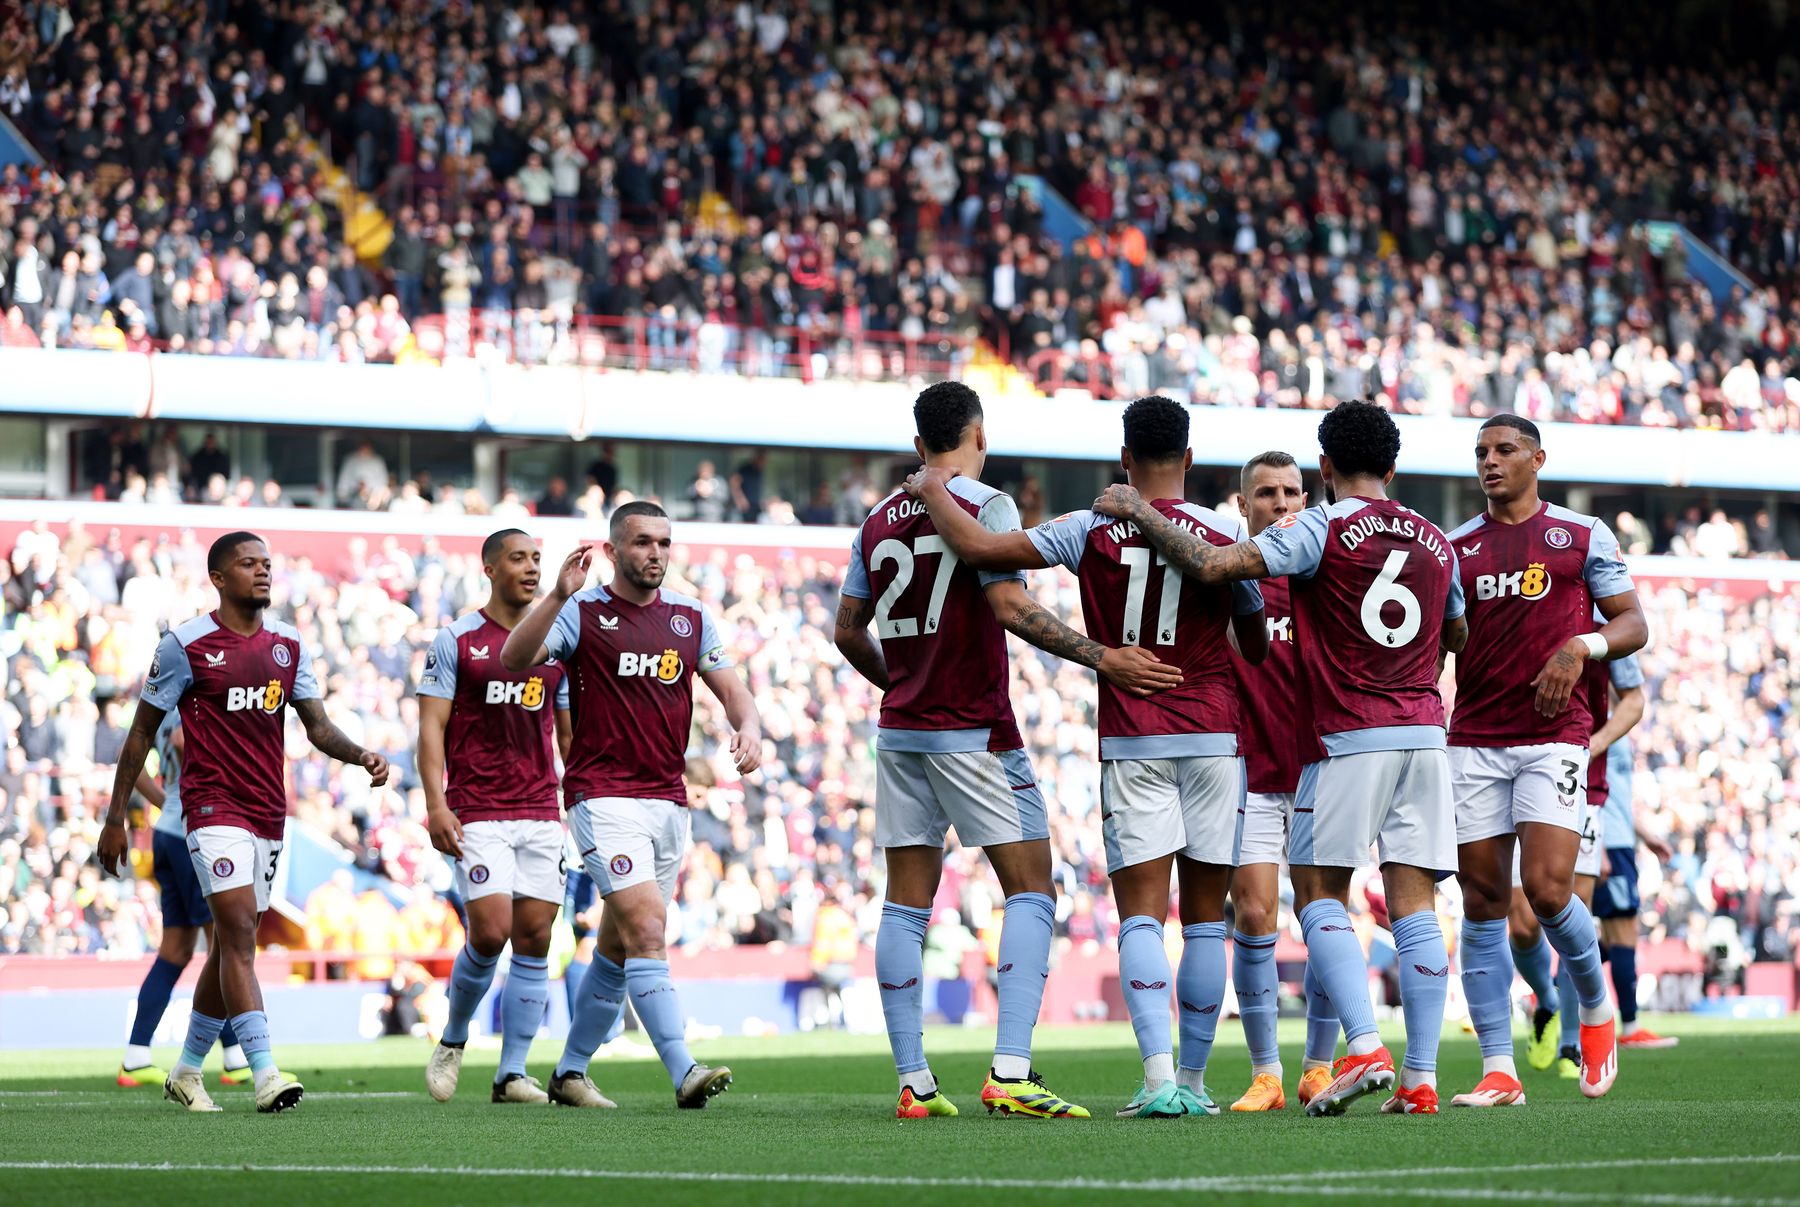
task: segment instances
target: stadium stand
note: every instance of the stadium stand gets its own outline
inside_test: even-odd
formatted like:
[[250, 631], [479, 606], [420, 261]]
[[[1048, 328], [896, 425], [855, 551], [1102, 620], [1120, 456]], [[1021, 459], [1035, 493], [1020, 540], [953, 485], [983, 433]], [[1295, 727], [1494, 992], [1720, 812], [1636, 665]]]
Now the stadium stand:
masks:
[[361, 361], [431, 360], [489, 349], [516, 359], [809, 377], [819, 356], [873, 377], [960, 374], [991, 344], [1040, 388], [1121, 397], [1156, 390], [1218, 405], [1312, 407], [1376, 390], [1405, 412], [1784, 431], [1800, 428], [1800, 131], [1793, 75], [1642, 54], [1635, 20], [1596, 58], [1546, 35], [1499, 35], [1474, 13], [1426, 28], [1314, 4], [1268, 28], [1247, 9], [1192, 19], [1104, 4], [1061, 16], [1048, 37], [1027, 36], [1028, 5], [1006, 0], [947, 21], [948, 7], [874, 5], [569, 8], [396, 3], [254, 5], [185, 3], [149, 11], [111, 0], [72, 6], [38, 0], [7, 18], [0, 106], [46, 158], [43, 169], [0, 168], [0, 326], [4, 342]]

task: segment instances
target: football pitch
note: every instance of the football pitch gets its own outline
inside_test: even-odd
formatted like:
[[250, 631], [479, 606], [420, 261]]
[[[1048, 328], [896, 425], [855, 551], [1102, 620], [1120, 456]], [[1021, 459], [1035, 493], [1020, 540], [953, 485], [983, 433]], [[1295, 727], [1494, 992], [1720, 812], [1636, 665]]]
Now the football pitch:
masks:
[[[471, 1047], [456, 1100], [439, 1106], [423, 1093], [424, 1040], [281, 1048], [276, 1052], [309, 1090], [299, 1110], [272, 1118], [255, 1115], [248, 1090], [209, 1085], [224, 1114], [186, 1115], [154, 1091], [114, 1087], [117, 1052], [0, 1053], [0, 1200], [21, 1204], [253, 1203], [427, 1205], [598, 1200], [621, 1194], [655, 1202], [1038, 1202], [1291, 1200], [1306, 1196], [1349, 1203], [1398, 1199], [1687, 1205], [1800, 1204], [1800, 1020], [1737, 1022], [1657, 1017], [1655, 1027], [1683, 1038], [1676, 1051], [1624, 1053], [1618, 1087], [1601, 1103], [1581, 1100], [1573, 1082], [1523, 1070], [1530, 1106], [1409, 1118], [1377, 1115], [1378, 1101], [1366, 1098], [1342, 1118], [1308, 1119], [1292, 1100], [1280, 1114], [1123, 1121], [1110, 1117], [1136, 1086], [1138, 1065], [1128, 1026], [1040, 1029], [1038, 1065], [1057, 1091], [1095, 1112], [1091, 1121], [989, 1118], [976, 1101], [991, 1035], [978, 1029], [928, 1032], [935, 1068], [963, 1117], [902, 1123], [893, 1119], [894, 1083], [884, 1038], [835, 1034], [700, 1042], [697, 1056], [734, 1067], [736, 1086], [701, 1112], [677, 1112], [660, 1064], [645, 1058], [596, 1060], [594, 1079], [621, 1107], [609, 1112], [490, 1105], [487, 1092], [498, 1049]], [[1224, 1024], [1208, 1082], [1224, 1105], [1249, 1081], [1240, 1029]], [[1446, 1034], [1439, 1071], [1445, 1098], [1477, 1080], [1480, 1058], [1470, 1037]], [[1282, 1024], [1290, 1094], [1299, 1067], [1301, 1024]], [[543, 1042], [533, 1052], [532, 1073], [546, 1079], [559, 1047]]]

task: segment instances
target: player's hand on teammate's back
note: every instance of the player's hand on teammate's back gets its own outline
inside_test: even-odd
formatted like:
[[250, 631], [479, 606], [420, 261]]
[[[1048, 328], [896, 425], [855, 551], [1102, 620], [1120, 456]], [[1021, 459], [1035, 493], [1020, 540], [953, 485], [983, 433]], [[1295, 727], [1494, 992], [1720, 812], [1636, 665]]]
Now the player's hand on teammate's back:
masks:
[[462, 827], [452, 812], [445, 808], [428, 811], [427, 825], [431, 844], [437, 851], [454, 860], [460, 861], [462, 857]]
[[1581, 678], [1585, 664], [1584, 659], [1574, 650], [1582, 648], [1579, 640], [1571, 639], [1551, 657], [1530, 685], [1536, 690], [1535, 708], [1544, 717], [1556, 717], [1567, 707], [1573, 690]]
[[1097, 670], [1113, 684], [1137, 696], [1148, 696], [1180, 685], [1183, 680], [1182, 671], [1174, 665], [1161, 662], [1154, 654], [1138, 646], [1108, 648], [1102, 656]]
[[1129, 518], [1143, 501], [1138, 491], [1132, 486], [1122, 483], [1116, 483], [1109, 486], [1094, 502], [1092, 509], [1101, 514], [1118, 518]]
[[359, 760], [359, 764], [368, 771], [371, 777], [371, 786], [376, 787], [382, 786], [386, 783], [389, 773], [389, 763], [381, 754], [371, 751], [365, 751]]
[[761, 735], [752, 735], [739, 731], [732, 734], [730, 748], [737, 770], [742, 774], [748, 774], [758, 769], [761, 758]]
[[106, 875], [121, 876], [127, 861], [129, 842], [129, 835], [125, 824], [108, 822], [101, 831], [97, 851], [101, 866]]
[[580, 591], [585, 584], [591, 567], [594, 547], [590, 544], [582, 544], [570, 553], [563, 563], [559, 571], [556, 584], [556, 591], [558, 598], [566, 600]]
[[923, 466], [903, 480], [903, 488], [906, 494], [915, 499], [921, 498], [928, 483], [934, 481], [947, 488], [949, 481], [959, 475], [960, 471], [949, 467]]

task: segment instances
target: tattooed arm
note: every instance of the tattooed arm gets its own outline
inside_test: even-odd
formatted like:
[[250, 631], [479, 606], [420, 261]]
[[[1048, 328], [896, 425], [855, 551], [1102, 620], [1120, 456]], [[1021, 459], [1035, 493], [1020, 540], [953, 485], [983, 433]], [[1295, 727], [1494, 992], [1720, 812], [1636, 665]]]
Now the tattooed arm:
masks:
[[1095, 669], [1117, 686], [1135, 695], [1144, 696], [1179, 685], [1183, 677], [1179, 668], [1160, 662], [1154, 655], [1138, 646], [1110, 648], [1075, 631], [1031, 598], [1021, 582], [1010, 580], [992, 584], [984, 590], [990, 605], [1003, 627], [1040, 649], [1065, 659]]
[[1093, 511], [1134, 522], [1147, 539], [1160, 551], [1166, 561], [1188, 577], [1207, 585], [1269, 577], [1261, 549], [1251, 541], [1243, 541], [1224, 547], [1214, 546], [1203, 537], [1169, 521], [1133, 488], [1123, 484], [1113, 484], [1094, 502]]
[[316, 698], [302, 698], [293, 701], [293, 707], [303, 724], [309, 741], [316, 749], [330, 757], [346, 763], [358, 765], [370, 772], [372, 786], [381, 786], [387, 781], [388, 761], [378, 753], [365, 750], [354, 742], [327, 718], [322, 701]]
[[842, 594], [835, 624], [834, 640], [837, 647], [854, 669], [883, 692], [890, 686], [881, 648], [868, 628], [875, 614], [873, 600]]

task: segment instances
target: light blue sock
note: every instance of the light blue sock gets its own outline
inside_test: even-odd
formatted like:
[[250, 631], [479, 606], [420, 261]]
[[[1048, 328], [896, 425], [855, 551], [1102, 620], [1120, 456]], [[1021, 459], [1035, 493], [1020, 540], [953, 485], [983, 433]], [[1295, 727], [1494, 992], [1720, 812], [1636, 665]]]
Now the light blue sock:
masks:
[[1579, 999], [1567, 958], [1559, 960], [1555, 983], [1557, 994], [1558, 1010], [1562, 1018], [1562, 1047], [1577, 1047], [1580, 1008]]
[[922, 1043], [923, 998], [922, 949], [932, 911], [890, 902], [884, 903], [876, 941], [876, 971], [885, 1022], [896, 1070], [903, 1077], [929, 1067]]
[[1340, 1027], [1337, 1011], [1329, 995], [1319, 983], [1313, 972], [1313, 966], [1309, 958], [1303, 982], [1307, 1005], [1307, 1031], [1304, 1056], [1306, 1062], [1330, 1065], [1335, 1058]]
[[1582, 1012], [1598, 1012], [1609, 1007], [1606, 979], [1601, 960], [1597, 932], [1591, 914], [1579, 897], [1572, 896], [1564, 909], [1552, 917], [1539, 916], [1539, 920], [1552, 947], [1563, 956], [1572, 976]]
[[191, 1010], [188, 1030], [181, 1055], [172, 1073], [177, 1074], [201, 1069], [207, 1056], [225, 1024], [225, 1020], [204, 1015], [197, 1010]]
[[1513, 1049], [1510, 994], [1513, 977], [1505, 919], [1477, 920], [1465, 918], [1462, 925], [1460, 953], [1461, 977], [1470, 1016], [1483, 1056], [1510, 1055]]
[[265, 1011], [257, 1010], [234, 1015], [230, 1021], [256, 1080], [260, 1081], [265, 1072], [274, 1070], [276, 1066], [272, 1055], [269, 1023]]
[[633, 1007], [652, 1041], [674, 1084], [679, 1087], [682, 1079], [695, 1063], [685, 1041], [686, 1019], [670, 975], [667, 959], [627, 958], [624, 968], [627, 987]]
[[1122, 990], [1135, 1032], [1141, 1058], [1172, 1052], [1170, 990], [1172, 975], [1165, 947], [1163, 925], [1151, 917], [1139, 915], [1123, 920], [1118, 939], [1119, 965]]
[[578, 988], [570, 1029], [555, 1072], [559, 1077], [569, 1073], [585, 1074], [592, 1056], [599, 1046], [615, 1032], [615, 1025], [621, 1023], [626, 992], [626, 973], [622, 967], [596, 952]]
[[1536, 942], [1528, 947], [1521, 947], [1515, 943], [1511, 947], [1514, 962], [1519, 973], [1536, 997], [1539, 1007], [1553, 1010], [1554, 979], [1552, 972], [1552, 948], [1540, 927]]
[[572, 959], [563, 972], [563, 989], [570, 1018], [573, 1019], [580, 990], [580, 986], [587, 972], [589, 965], [587, 961]]
[[1177, 976], [1177, 994], [1180, 1004], [1180, 1023], [1179, 1068], [1193, 1072], [1204, 1073], [1214, 1041], [1223, 998], [1226, 975], [1225, 939], [1226, 927], [1222, 921], [1187, 925], [1183, 929], [1184, 945]]
[[1280, 1055], [1277, 1034], [1278, 1002], [1278, 972], [1275, 961], [1276, 934], [1253, 936], [1233, 931], [1234, 956], [1231, 970], [1247, 1044], [1253, 1066], [1280, 1066]]
[[454, 960], [448, 994], [448, 1017], [440, 1042], [450, 1046], [461, 1046], [467, 1042], [470, 1019], [492, 983], [499, 956], [483, 957], [466, 944]]
[[502, 1023], [503, 1041], [496, 1081], [502, 1081], [511, 1074], [525, 1075], [529, 1050], [540, 1029], [549, 1001], [548, 964], [546, 959], [515, 955], [511, 960], [502, 993]]
[[1399, 982], [1407, 1034], [1404, 1067], [1425, 1072], [1435, 1071], [1443, 1021], [1450, 968], [1447, 949], [1434, 911], [1424, 910], [1394, 920], [1390, 928], [1396, 942], [1400, 967]]
[[1339, 1017], [1347, 1040], [1352, 1043], [1377, 1033], [1368, 987], [1368, 965], [1344, 904], [1332, 898], [1324, 898], [1307, 905], [1299, 915], [1309, 955], [1310, 972], [1328, 995]]
[[1023, 1061], [1025, 1068], [1018, 1076], [1029, 1074], [1033, 1032], [1042, 1004], [1055, 916], [1055, 903], [1050, 896], [1029, 891], [1006, 898], [998, 956], [998, 1017], [994, 1069], [1002, 1076], [1014, 1076], [1014, 1070], [1001, 1066]]

